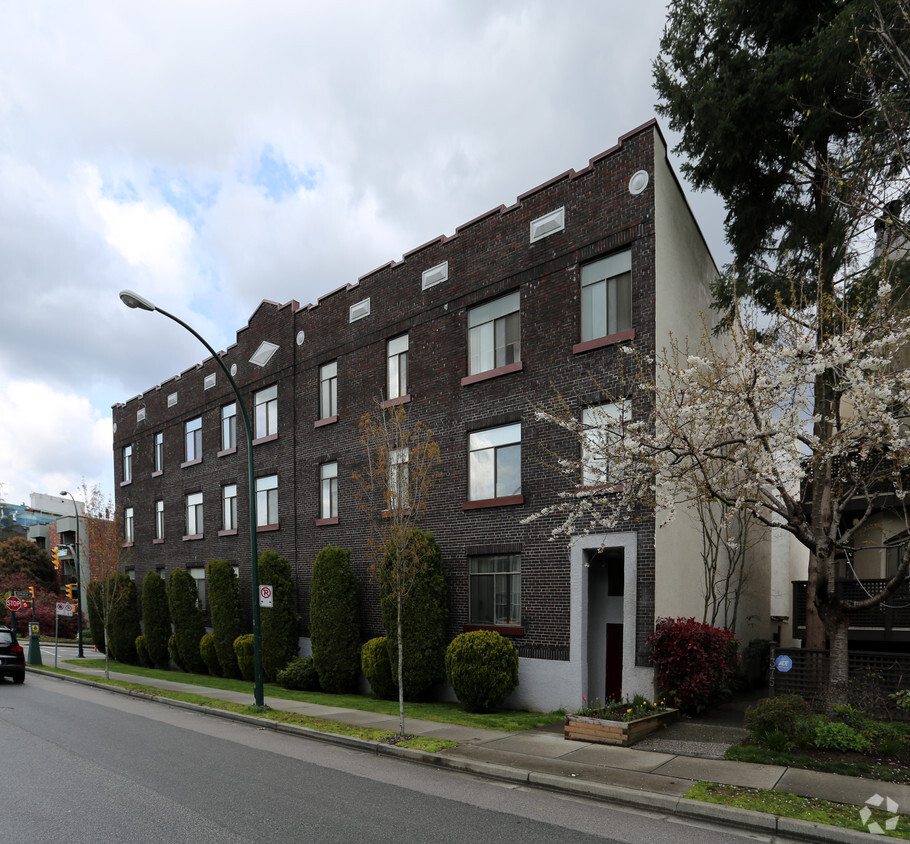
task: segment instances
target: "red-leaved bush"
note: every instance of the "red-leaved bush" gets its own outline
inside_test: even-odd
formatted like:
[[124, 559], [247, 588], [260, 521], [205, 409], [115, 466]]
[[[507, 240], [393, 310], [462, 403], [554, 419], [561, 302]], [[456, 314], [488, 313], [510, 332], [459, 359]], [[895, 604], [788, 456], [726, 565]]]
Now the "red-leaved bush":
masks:
[[691, 618], [658, 619], [655, 632], [648, 637], [652, 662], [655, 667], [658, 698], [688, 714], [696, 713], [711, 708], [728, 690], [737, 665], [738, 644], [730, 631], [714, 627]]

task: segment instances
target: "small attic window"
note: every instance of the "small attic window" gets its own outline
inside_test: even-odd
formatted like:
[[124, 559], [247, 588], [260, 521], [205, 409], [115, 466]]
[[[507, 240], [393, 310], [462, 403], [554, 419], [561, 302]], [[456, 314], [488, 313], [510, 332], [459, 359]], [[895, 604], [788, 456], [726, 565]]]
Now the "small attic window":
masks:
[[530, 242], [533, 243], [565, 228], [565, 208], [562, 207], [535, 220], [530, 223]]
[[146, 416], [146, 408], [142, 407], [137, 410], [137, 422], [145, 421]]
[[258, 366], [263, 367], [269, 362], [280, 346], [268, 341], [263, 341], [249, 361]]
[[370, 302], [370, 298], [367, 298], [349, 307], [349, 322], [352, 323], [370, 315], [371, 309]]
[[178, 394], [175, 392], [168, 395], [167, 400], [167, 407], [171, 407], [177, 404], [177, 400]]
[[204, 382], [204, 391], [215, 387], [216, 383], [216, 373], [211, 373], [205, 377]]
[[448, 262], [446, 261], [426, 270], [422, 274], [422, 289], [424, 290], [443, 282], [448, 279]]

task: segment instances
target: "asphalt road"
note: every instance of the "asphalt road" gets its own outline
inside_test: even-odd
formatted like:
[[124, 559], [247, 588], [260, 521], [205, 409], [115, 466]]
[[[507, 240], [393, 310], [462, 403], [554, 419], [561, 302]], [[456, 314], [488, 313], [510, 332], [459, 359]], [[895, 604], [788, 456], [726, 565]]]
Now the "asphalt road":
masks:
[[718, 844], [738, 840], [769, 840], [650, 813], [616, 809], [608, 805], [495, 782], [282, 735], [273, 732], [31, 674], [22, 687], [0, 680], [0, 753], [7, 787], [0, 811], [0, 842], [181, 842], [230, 844], [234, 842], [519, 842], [526, 844], [617, 842]]

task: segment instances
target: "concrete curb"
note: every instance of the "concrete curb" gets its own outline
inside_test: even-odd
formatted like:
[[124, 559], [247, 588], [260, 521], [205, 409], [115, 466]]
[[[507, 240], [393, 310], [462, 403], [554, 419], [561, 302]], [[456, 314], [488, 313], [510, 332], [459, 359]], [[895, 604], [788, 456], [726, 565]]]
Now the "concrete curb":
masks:
[[310, 739], [401, 760], [541, 789], [585, 797], [634, 808], [665, 813], [700, 821], [706, 821], [766, 835], [779, 835], [799, 841], [823, 844], [868, 844], [870, 833], [794, 819], [728, 806], [675, 797], [497, 764], [446, 756], [394, 745], [314, 730], [309, 728], [154, 695], [137, 690], [123, 689], [90, 679], [63, 675], [27, 665], [27, 670], [55, 679], [76, 683], [109, 692], [163, 704], [184, 710]]

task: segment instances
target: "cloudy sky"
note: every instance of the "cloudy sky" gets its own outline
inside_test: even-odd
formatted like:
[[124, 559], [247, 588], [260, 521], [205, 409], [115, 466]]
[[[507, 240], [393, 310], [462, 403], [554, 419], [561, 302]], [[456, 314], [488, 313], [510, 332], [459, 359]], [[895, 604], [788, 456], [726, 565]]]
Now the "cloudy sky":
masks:
[[[0, 492], [5, 501], [27, 504], [29, 494], [98, 483], [112, 493], [111, 408], [206, 357], [195, 339], [159, 315], [125, 309], [117, 295], [129, 287], [194, 325], [218, 350], [228, 346], [262, 299], [309, 302], [500, 204], [570, 168], [580, 168], [624, 133], [655, 116], [650, 71], [664, 23], [665, 3], [609, 0], [390, 0], [367, 2], [157, 0], [153, 3], [8, 0], [0, 5]], [[727, 259], [722, 234], [723, 209], [716, 197], [688, 193], [718, 263]]]

